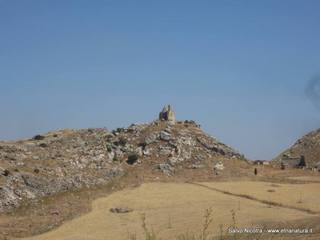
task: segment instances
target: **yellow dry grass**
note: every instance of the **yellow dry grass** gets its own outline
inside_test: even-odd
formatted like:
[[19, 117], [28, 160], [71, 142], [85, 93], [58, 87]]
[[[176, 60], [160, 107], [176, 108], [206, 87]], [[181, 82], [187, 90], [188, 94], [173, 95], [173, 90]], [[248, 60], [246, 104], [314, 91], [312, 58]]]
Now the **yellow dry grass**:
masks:
[[[128, 240], [128, 232], [137, 234], [138, 238], [142, 237], [143, 231], [141, 224], [141, 214], [145, 212], [148, 227], [153, 229], [161, 238], [167, 240], [174, 239], [178, 234], [189, 232], [199, 232], [203, 219], [204, 210], [212, 206], [214, 219], [209, 231], [219, 234], [219, 225], [223, 223], [223, 228], [225, 229], [232, 224], [231, 210], [235, 211], [237, 224], [239, 226], [258, 226], [259, 223], [272, 222], [278, 221], [281, 222], [306, 218], [312, 215], [297, 210], [278, 207], [273, 207], [254, 201], [238, 197], [231, 196], [198, 186], [185, 183], [148, 183], [134, 189], [129, 189], [117, 192], [107, 197], [99, 199], [94, 202], [92, 211], [88, 214], [65, 223], [59, 228], [41, 235], [24, 239], [34, 240]], [[126, 207], [134, 209], [133, 212], [122, 214], [115, 214], [110, 212], [109, 209], [114, 207]], [[254, 189], [259, 189], [261, 184], [266, 187], [271, 183], [264, 183], [255, 182], [251, 183], [244, 183], [243, 190], [250, 186]], [[232, 185], [238, 186], [239, 183], [235, 182], [234, 183], [226, 183], [226, 187], [233, 188]]]
[[310, 210], [316, 212], [320, 212], [320, 183], [293, 184], [277, 184], [266, 182], [241, 181], [237, 182], [221, 182], [201, 183], [201, 184], [221, 190], [237, 194], [242, 194], [250, 196], [260, 200], [267, 201], [275, 202], [286, 206], [305, 209]]
[[307, 181], [314, 182], [320, 182], [320, 175], [316, 175], [318, 176], [301, 176], [293, 177], [289, 177], [289, 179], [296, 180], [305, 181], [309, 182]]

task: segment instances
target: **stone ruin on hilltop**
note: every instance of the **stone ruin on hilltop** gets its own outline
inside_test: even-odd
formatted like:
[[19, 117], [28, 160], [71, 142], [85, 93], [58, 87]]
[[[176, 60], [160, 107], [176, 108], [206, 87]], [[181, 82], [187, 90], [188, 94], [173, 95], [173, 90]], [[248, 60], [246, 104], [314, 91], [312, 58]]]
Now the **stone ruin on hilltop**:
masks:
[[[51, 132], [43, 135], [37, 135], [31, 139], [8, 142], [0, 141], [0, 213], [5, 212], [18, 207], [26, 201], [36, 201], [41, 197], [54, 195], [63, 192], [103, 185], [128, 174], [135, 174], [141, 169], [151, 175], [156, 171], [162, 172], [167, 176], [173, 176], [191, 170], [200, 169], [204, 174], [211, 173], [212, 166], [215, 176], [225, 169], [224, 159], [245, 159], [241, 154], [214, 138], [203, 132], [198, 124], [191, 120], [177, 121], [172, 107], [168, 104], [159, 114], [159, 119], [149, 124], [133, 124], [126, 128], [118, 128], [110, 132], [104, 128], [77, 129], [79, 130], [68, 129]], [[143, 166], [132, 172], [131, 168], [137, 165]], [[114, 209], [115, 212], [128, 211], [125, 209]]]
[[159, 120], [162, 121], [167, 121], [174, 122], [176, 121], [175, 114], [171, 106], [172, 105], [166, 105], [163, 109], [159, 114]]

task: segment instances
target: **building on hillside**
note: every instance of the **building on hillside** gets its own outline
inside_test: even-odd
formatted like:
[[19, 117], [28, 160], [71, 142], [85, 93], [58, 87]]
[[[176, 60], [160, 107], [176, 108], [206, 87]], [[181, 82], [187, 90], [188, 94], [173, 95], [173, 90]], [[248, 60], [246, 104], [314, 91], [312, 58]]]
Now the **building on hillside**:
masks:
[[254, 160], [253, 163], [255, 165], [262, 165], [263, 163], [263, 161], [261, 160]]
[[299, 157], [292, 157], [285, 154], [284, 154], [281, 159], [280, 163], [282, 168], [302, 168], [306, 167], [305, 157], [302, 155]]
[[265, 160], [254, 160], [253, 163], [255, 165], [270, 165], [270, 162]]

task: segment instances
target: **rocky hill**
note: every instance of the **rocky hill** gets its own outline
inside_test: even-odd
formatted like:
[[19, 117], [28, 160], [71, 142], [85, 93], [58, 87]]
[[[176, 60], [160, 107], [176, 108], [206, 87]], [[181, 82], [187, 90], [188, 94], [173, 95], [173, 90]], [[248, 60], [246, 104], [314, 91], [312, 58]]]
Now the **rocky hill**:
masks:
[[282, 158], [283, 159], [290, 159], [299, 158], [303, 155], [307, 167], [312, 168], [316, 167], [317, 165], [320, 161], [320, 129], [317, 129], [307, 134], [295, 142], [293, 146], [283, 152], [278, 156], [275, 159], [276, 162], [280, 162]]
[[[67, 191], [88, 187], [106, 184], [113, 179], [128, 174], [137, 168], [163, 175], [167, 177], [173, 177], [184, 169], [211, 169], [216, 174], [223, 169], [224, 162], [228, 160], [238, 160], [244, 162], [244, 157], [233, 149], [204, 133], [194, 121], [175, 121], [175, 118], [166, 118], [167, 114], [160, 114], [161, 120], [157, 120], [149, 124], [133, 124], [127, 128], [121, 128], [111, 131], [104, 129], [88, 129], [74, 130], [68, 129], [52, 132], [42, 135], [36, 135], [31, 139], [16, 141], [0, 141], [0, 212], [7, 211], [20, 205], [26, 201]], [[170, 112], [169, 116], [173, 116]]]

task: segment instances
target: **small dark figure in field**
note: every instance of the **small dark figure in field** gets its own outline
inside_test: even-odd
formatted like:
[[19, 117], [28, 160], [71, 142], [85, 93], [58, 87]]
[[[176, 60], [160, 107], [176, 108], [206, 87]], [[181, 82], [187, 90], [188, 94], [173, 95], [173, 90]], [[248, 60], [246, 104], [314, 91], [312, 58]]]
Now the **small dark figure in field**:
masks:
[[257, 175], [258, 173], [258, 171], [256, 167], [254, 170], [254, 174]]

